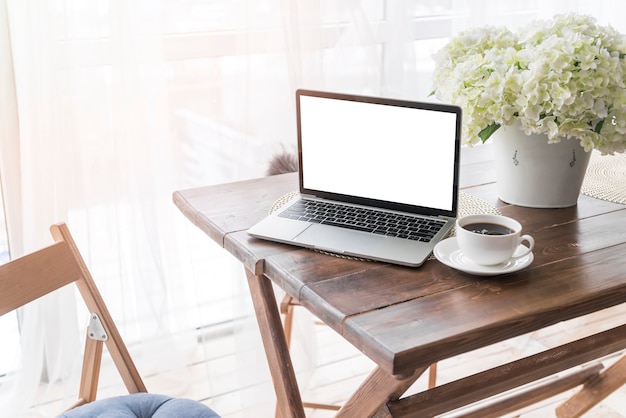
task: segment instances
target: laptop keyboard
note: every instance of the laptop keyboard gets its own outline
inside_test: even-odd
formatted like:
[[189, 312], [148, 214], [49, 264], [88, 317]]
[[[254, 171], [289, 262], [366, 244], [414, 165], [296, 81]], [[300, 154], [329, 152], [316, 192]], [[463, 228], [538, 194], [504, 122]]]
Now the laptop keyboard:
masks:
[[365, 208], [353, 207], [327, 202], [308, 200], [299, 200], [278, 216], [292, 219], [324, 224], [389, 236], [404, 238], [428, 243], [444, 225], [444, 221], [431, 219], [419, 218], [388, 212]]

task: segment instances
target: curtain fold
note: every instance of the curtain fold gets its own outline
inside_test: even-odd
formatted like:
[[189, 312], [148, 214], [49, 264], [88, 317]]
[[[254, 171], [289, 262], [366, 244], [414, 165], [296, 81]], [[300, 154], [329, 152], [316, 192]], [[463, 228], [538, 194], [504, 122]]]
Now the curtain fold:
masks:
[[[517, 6], [497, 1], [428, 2], [404, 0], [351, 0], [338, 2], [319, 0], [187, 0], [0, 0], [0, 95], [0, 167], [11, 250], [14, 257], [51, 243], [48, 227], [57, 221], [67, 222], [143, 376], [164, 376], [157, 387], [147, 389], [177, 396], [199, 379], [189, 375], [187, 364], [217, 355], [211, 349], [212, 336], [224, 332], [232, 334], [232, 370], [203, 369], [201, 378], [211, 406], [225, 415], [231, 410], [255, 412], [255, 416], [273, 416], [274, 396], [242, 267], [179, 213], [170, 199], [174, 190], [263, 176], [274, 153], [295, 148], [294, 90], [298, 87], [428, 100], [430, 56], [453, 32], [478, 23], [499, 24], [502, 15], [517, 16]], [[67, 406], [76, 394], [87, 316], [73, 290], [69, 289], [32, 304], [20, 313], [21, 355], [14, 374], [0, 381], [0, 412], [20, 417], [28, 407], [45, 416], [53, 415], [59, 399]], [[294, 361], [304, 389], [315, 363], [315, 343], [311, 317], [303, 313], [294, 331]], [[521, 18], [547, 17], [556, 12], [583, 9], [610, 23], [620, 2], [606, 3], [546, 1], [526, 6]], [[425, 17], [451, 16], [442, 36], [420, 35], [423, 25], [434, 25]], [[101, 387], [120, 387], [106, 362]]]

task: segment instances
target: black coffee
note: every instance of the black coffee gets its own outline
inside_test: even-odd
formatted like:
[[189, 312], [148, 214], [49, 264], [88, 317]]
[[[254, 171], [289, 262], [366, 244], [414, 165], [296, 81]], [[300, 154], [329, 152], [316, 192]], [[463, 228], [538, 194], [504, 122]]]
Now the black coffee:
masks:
[[505, 235], [513, 233], [514, 231], [504, 226], [498, 224], [490, 223], [474, 223], [466, 225], [462, 227], [467, 230], [478, 234], [487, 235]]

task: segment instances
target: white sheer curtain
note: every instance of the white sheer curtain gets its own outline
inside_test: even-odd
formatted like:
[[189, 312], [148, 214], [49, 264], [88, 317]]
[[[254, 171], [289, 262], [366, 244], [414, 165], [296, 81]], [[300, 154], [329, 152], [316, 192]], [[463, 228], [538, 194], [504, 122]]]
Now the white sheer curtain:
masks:
[[[190, 381], [185, 365], [206, 331], [216, 324], [234, 324], [238, 354], [230, 372], [205, 370], [208, 389], [218, 396], [224, 388], [222, 379], [239, 381], [228, 386], [243, 388], [234, 394], [242, 410], [263, 402], [271, 417], [272, 393], [241, 267], [179, 214], [170, 199], [174, 190], [262, 176], [273, 154], [294, 145], [293, 91], [298, 87], [345, 91], [427, 100], [430, 89], [430, 57], [451, 33], [473, 24], [493, 24], [549, 16], [558, 11], [583, 9], [616, 26], [616, 2], [529, 1], [523, 7], [501, 1], [319, 0], [93, 0], [0, 0], [0, 56], [2, 66], [0, 167], [12, 257], [49, 243], [48, 225], [58, 221], [67, 221], [144, 376], [160, 374], [168, 378], [162, 387], [148, 389], [174, 395], [184, 392]], [[16, 373], [4, 379], [0, 391], [0, 411], [16, 417], [36, 402], [41, 415], [51, 415], [45, 402], [74, 396], [78, 381], [78, 365], [86, 318], [71, 289], [28, 307], [21, 316], [21, 357], [16, 360]], [[304, 337], [300, 350], [311, 360], [310, 345]], [[54, 349], [52, 342], [62, 340], [62, 349]], [[38, 392], [41, 380], [50, 383]], [[105, 372], [103, 386], [112, 379]]]
[[[170, 377], [170, 384], [156, 390], [173, 395], [184, 391], [188, 382], [184, 365], [204, 326], [244, 318], [238, 327], [239, 371], [231, 371], [258, 396], [242, 395], [242, 409], [259, 399], [268, 404], [274, 403], [266, 371], [257, 377], [249, 371], [265, 365], [250, 316], [249, 299], [241, 268], [182, 217], [170, 201], [173, 190], [263, 175], [273, 153], [294, 144], [293, 91], [298, 86], [380, 93], [384, 83], [394, 89], [392, 80], [383, 83], [382, 50], [368, 22], [382, 20], [385, 12], [383, 2], [308, 2], [196, 1], [85, 1], [11, 0], [5, 2], [15, 85], [17, 132], [7, 137], [2, 149], [12, 153], [14, 164], [1, 167], [7, 172], [5, 195], [13, 210], [7, 213], [13, 257], [51, 242], [46, 228], [56, 221], [67, 221], [144, 376], [158, 373]], [[21, 313], [21, 359], [16, 377], [2, 385], [3, 411], [14, 413], [37, 402], [42, 415], [51, 414], [44, 403], [56, 397], [71, 398], [76, 390], [82, 337], [87, 317], [76, 305], [75, 295], [71, 289], [37, 302]], [[221, 385], [208, 369], [206, 379], [215, 388]], [[322, 30], [325, 25], [342, 24], [343, 29]], [[37, 391], [41, 378], [48, 383], [43, 393]], [[353, 76], [356, 68], [367, 69], [360, 77]], [[53, 343], [60, 340], [64, 343], [59, 349]], [[386, 58], [386, 68], [395, 68]]]

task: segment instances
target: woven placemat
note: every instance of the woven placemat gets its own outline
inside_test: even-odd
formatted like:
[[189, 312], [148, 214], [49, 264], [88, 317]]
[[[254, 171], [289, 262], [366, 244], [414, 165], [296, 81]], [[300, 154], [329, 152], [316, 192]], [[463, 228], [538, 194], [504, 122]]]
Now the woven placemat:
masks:
[[[500, 211], [483, 200], [479, 198], [464, 192], [459, 192], [458, 218], [475, 214], [494, 214], [501, 215]], [[273, 213], [297, 195], [299, 191], [292, 191], [282, 196], [276, 200], [269, 210], [269, 213]]]
[[626, 154], [602, 155], [597, 151], [593, 151], [581, 189], [581, 193], [588, 196], [616, 203], [626, 204]]
[[[458, 218], [475, 214], [492, 214], [501, 215], [500, 211], [483, 200], [477, 197], [464, 192], [459, 192]], [[271, 207], [268, 213], [273, 213], [297, 195], [299, 191], [292, 191], [277, 199]], [[317, 252], [341, 258], [360, 260], [365, 260], [365, 259], [337, 254], [319, 250], [313, 250]], [[448, 234], [448, 236], [454, 236], [455, 232], [454, 227]], [[429, 259], [434, 259], [434, 255], [431, 255]]]

